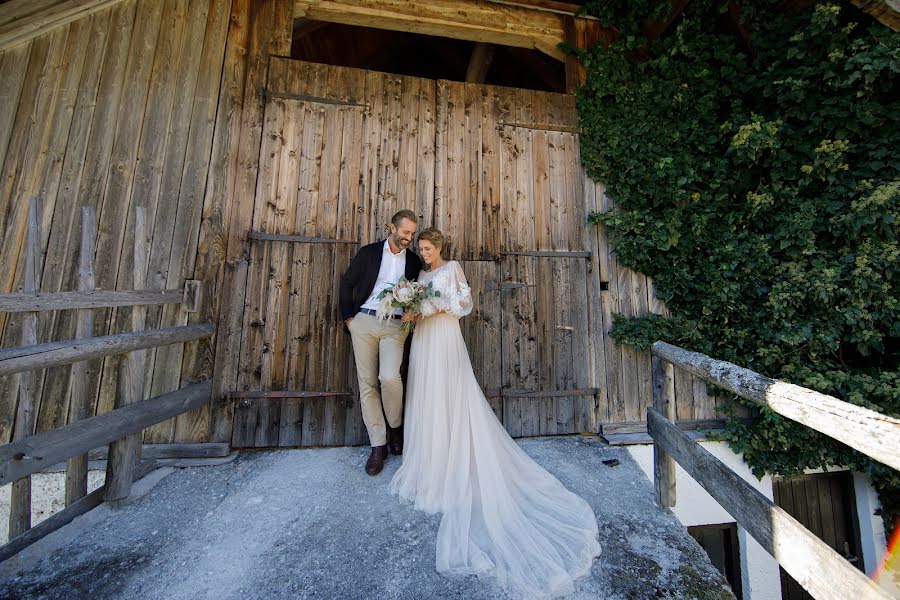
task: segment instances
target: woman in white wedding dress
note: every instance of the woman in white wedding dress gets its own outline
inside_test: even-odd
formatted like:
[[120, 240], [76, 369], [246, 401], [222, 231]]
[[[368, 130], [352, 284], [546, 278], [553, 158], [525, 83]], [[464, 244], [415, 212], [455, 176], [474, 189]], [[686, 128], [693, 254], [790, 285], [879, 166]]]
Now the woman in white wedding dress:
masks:
[[441, 295], [422, 302], [421, 315], [403, 317], [417, 321], [411, 352], [407, 385], [403, 464], [390, 482], [390, 490], [427, 513], [443, 513], [437, 538], [436, 565], [439, 572], [447, 574], [492, 574], [515, 596], [550, 597], [572, 593], [574, 580], [588, 573], [600, 549], [596, 517], [587, 502], [569, 490], [535, 462], [512, 440], [489, 406], [474, 375], [458, 320], [472, 311], [472, 297], [461, 267], [456, 261], [444, 261], [439, 255], [445, 239], [437, 229], [428, 229], [419, 236], [420, 257], [430, 269], [419, 274], [418, 282], [432, 285]]

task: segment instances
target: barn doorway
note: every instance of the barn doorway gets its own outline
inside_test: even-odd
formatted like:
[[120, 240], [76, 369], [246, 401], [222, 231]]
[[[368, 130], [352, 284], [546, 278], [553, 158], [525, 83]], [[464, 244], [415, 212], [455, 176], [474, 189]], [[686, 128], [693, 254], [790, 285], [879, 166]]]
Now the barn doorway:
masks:
[[367, 441], [356, 401], [355, 373], [348, 335], [337, 313], [338, 280], [359, 246], [383, 238], [391, 214], [404, 207], [416, 211], [423, 228], [433, 224], [450, 236], [450, 257], [461, 262], [475, 293], [475, 311], [462, 323], [476, 374], [498, 416], [513, 436], [561, 434], [596, 430], [597, 366], [591, 359], [593, 338], [588, 282], [591, 264], [574, 98], [563, 94], [389, 74], [274, 57], [270, 61], [252, 230], [248, 235], [250, 261], [244, 318], [232, 445], [238, 447], [349, 445]]

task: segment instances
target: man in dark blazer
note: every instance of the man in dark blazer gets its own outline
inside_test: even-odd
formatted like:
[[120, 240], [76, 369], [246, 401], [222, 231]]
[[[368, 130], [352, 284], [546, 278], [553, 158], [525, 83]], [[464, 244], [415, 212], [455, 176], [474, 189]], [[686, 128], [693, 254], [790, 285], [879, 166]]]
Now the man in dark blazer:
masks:
[[351, 334], [359, 384], [361, 412], [373, 448], [364, 470], [370, 475], [376, 475], [381, 471], [388, 454], [388, 434], [390, 434], [390, 451], [396, 455], [402, 454], [403, 440], [403, 385], [400, 373], [407, 333], [402, 328], [400, 309], [396, 309], [389, 319], [382, 320], [377, 317], [378, 295], [382, 290], [393, 287], [403, 275], [409, 280], [416, 279], [422, 266], [421, 259], [409, 248], [416, 233], [417, 221], [415, 213], [403, 209], [392, 217], [389, 237], [385, 240], [364, 246], [358, 252], [341, 278], [339, 300], [341, 315]]

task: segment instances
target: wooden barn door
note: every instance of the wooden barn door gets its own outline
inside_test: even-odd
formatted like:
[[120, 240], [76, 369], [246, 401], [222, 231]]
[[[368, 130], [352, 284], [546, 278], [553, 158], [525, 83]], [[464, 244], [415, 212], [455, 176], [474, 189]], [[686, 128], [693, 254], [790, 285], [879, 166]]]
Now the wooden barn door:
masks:
[[338, 281], [359, 245], [383, 238], [391, 215], [401, 208], [413, 208], [426, 223], [430, 221], [433, 192], [433, 131], [434, 83], [430, 81], [272, 57], [270, 65], [253, 221], [248, 237], [250, 261], [240, 361], [239, 390], [230, 394], [236, 403], [232, 443], [234, 447], [333, 445], [366, 443], [366, 434], [356, 402], [356, 379], [349, 336], [340, 319], [338, 308]]
[[597, 366], [592, 348], [599, 329], [597, 301], [590, 303], [592, 265], [577, 134], [577, 117], [573, 96], [445, 81], [438, 81], [435, 192], [435, 221], [451, 240], [451, 256], [462, 263], [475, 293], [475, 312], [462, 322], [476, 374], [496, 412], [513, 437], [594, 431], [596, 427]]
[[367, 441], [359, 410], [350, 338], [338, 315], [338, 280], [360, 245], [384, 238], [391, 214], [404, 207], [416, 210], [422, 228], [435, 224], [450, 237], [449, 256], [462, 264], [474, 293], [474, 312], [461, 323], [476, 375], [498, 417], [515, 437], [596, 430], [597, 361], [594, 357], [597, 309], [588, 298], [599, 297], [586, 225], [583, 176], [578, 154], [577, 119], [572, 96], [454, 82], [429, 80], [272, 58], [269, 73], [253, 220], [248, 237], [250, 260], [238, 379], [232, 446], [254, 447], [359, 444]]

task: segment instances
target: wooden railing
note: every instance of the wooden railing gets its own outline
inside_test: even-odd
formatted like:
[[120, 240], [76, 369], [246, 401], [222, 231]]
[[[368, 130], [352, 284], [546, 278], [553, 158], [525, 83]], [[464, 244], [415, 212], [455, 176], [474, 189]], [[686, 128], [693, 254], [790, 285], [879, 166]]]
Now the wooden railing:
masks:
[[675, 414], [673, 365], [791, 419], [832, 437], [895, 469], [900, 469], [900, 420], [878, 413], [802, 387], [771, 379], [744, 368], [662, 342], [657, 342], [652, 346], [654, 407], [648, 408], [647, 426], [654, 443], [654, 477], [657, 503], [671, 508], [676, 502], [675, 469], [676, 461], [746, 530], [763, 546], [802, 587], [818, 600], [873, 599], [889, 599], [888, 595], [834, 550], [675, 426]]
[[[134, 291], [94, 291], [93, 262], [96, 233], [95, 217], [91, 207], [82, 210], [82, 230], [78, 292], [39, 293], [38, 262], [40, 254], [40, 200], [32, 197], [29, 213], [23, 293], [0, 294], [0, 312], [24, 312], [21, 347], [0, 350], [0, 375], [19, 374], [19, 393], [12, 442], [0, 447], [0, 485], [12, 483], [8, 543], [0, 549], [1, 561], [104, 501], [121, 501], [130, 495], [132, 482], [154, 468], [155, 461], [140, 462], [140, 433], [146, 428], [202, 406], [211, 399], [211, 382], [203, 382], [144, 401], [145, 349], [207, 338], [214, 334], [213, 324], [200, 324], [143, 331], [147, 305], [180, 303], [186, 312], [197, 311], [199, 282], [187, 281], [184, 290], [143, 290], [147, 267], [146, 228], [143, 208], [136, 208], [134, 230]], [[35, 435], [35, 369], [71, 364], [71, 377], [69, 425]], [[31, 474], [66, 460], [66, 508], [32, 529], [31, 525]], [[94, 392], [86, 387], [87, 360], [126, 353], [120, 368], [116, 409], [90, 418]], [[37, 344], [37, 311], [77, 309], [76, 340]], [[93, 308], [132, 306], [132, 332], [93, 338]], [[88, 495], [87, 490], [88, 452], [109, 443], [105, 486]]]

